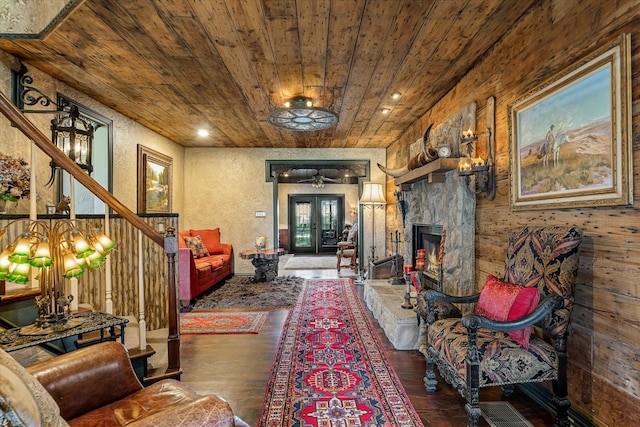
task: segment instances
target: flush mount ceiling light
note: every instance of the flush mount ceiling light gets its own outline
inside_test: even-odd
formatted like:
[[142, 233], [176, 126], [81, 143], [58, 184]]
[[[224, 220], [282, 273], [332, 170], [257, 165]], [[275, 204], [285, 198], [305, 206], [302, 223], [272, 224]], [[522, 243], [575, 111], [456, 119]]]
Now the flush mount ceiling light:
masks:
[[271, 125], [282, 128], [295, 131], [315, 131], [327, 129], [338, 123], [338, 115], [330, 110], [318, 107], [314, 107], [310, 99], [303, 97], [298, 97], [286, 103], [284, 108], [277, 109], [268, 114], [267, 119]]

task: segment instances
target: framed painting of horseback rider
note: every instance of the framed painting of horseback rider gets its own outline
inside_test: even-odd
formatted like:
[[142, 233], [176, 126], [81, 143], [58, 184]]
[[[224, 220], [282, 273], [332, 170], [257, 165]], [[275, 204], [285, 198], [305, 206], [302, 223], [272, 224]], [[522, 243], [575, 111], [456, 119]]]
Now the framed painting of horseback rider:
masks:
[[614, 42], [598, 50], [508, 107], [511, 169], [511, 207], [516, 210], [521, 209], [573, 208], [577, 207], [627, 205], [633, 202], [632, 186], [631, 83], [631, 70], [630, 37], [625, 33]]

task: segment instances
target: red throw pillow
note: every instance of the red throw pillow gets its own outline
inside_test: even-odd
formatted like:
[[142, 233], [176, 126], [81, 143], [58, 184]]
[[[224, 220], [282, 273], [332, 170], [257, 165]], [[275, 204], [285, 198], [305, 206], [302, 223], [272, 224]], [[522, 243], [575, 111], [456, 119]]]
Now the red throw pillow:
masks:
[[[502, 321], [510, 321], [517, 320], [529, 314], [535, 309], [539, 302], [540, 298], [538, 289], [534, 287], [525, 287], [515, 284], [505, 282], [490, 274], [486, 280], [485, 284], [481, 291], [478, 303], [476, 309], [476, 314], [482, 316], [495, 320]], [[529, 349], [530, 327], [525, 329], [514, 331], [509, 331], [508, 334], [525, 349]]]
[[208, 251], [210, 255], [223, 254], [224, 250], [221, 244], [220, 239], [220, 231], [219, 227], [214, 229], [210, 229], [196, 230], [191, 229], [189, 233], [193, 236], [199, 235], [201, 236]]

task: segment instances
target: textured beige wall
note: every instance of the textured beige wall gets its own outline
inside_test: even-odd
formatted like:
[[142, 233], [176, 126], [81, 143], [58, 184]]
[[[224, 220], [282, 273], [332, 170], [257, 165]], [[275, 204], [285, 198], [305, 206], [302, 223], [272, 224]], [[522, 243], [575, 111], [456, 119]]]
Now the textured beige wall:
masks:
[[[113, 195], [132, 211], [137, 212], [137, 143], [169, 156], [173, 159], [173, 212], [181, 213], [183, 202], [183, 180], [184, 148], [177, 144], [126, 117], [112, 109], [75, 90], [32, 67], [28, 67], [29, 73], [34, 79], [33, 85], [55, 100], [57, 93], [61, 93], [75, 101], [113, 120]], [[30, 145], [28, 139], [2, 115], [0, 119], [0, 152], [16, 157], [23, 157], [30, 164]], [[55, 186], [48, 188], [43, 187], [50, 175], [49, 158], [36, 147], [36, 171], [37, 178], [36, 193], [38, 213], [46, 213], [46, 204], [55, 201]], [[0, 62], [0, 89], [6, 97], [10, 97], [11, 83], [11, 76], [8, 57], [4, 56]], [[50, 122], [54, 115], [29, 113], [27, 117], [48, 137], [50, 136]], [[8, 213], [29, 213], [29, 200], [8, 207]]]
[[[282, 223], [275, 217], [273, 184], [266, 181], [265, 169], [267, 160], [354, 159], [371, 161], [371, 181], [384, 183], [385, 179], [381, 171], [377, 168], [376, 163], [386, 164], [386, 151], [382, 149], [310, 149], [232, 148], [211, 149], [205, 148], [187, 148], [185, 152], [184, 195], [185, 205], [180, 227], [196, 229], [220, 227], [222, 241], [233, 244], [235, 255], [235, 274], [251, 274], [254, 269], [249, 261], [240, 259], [238, 254], [244, 250], [252, 248], [256, 237], [263, 235], [268, 236], [268, 246], [272, 247], [274, 242], [274, 226]], [[384, 244], [384, 232], [376, 233], [376, 240], [380, 254]], [[376, 218], [379, 230], [384, 230], [384, 216], [381, 212]], [[266, 211], [266, 217], [255, 218], [255, 211]], [[300, 192], [311, 193], [312, 186], [303, 186]], [[365, 226], [370, 227], [370, 219], [365, 222]], [[327, 186], [324, 191], [331, 187]]]
[[43, 31], [56, 17], [70, 1], [66, 0], [12, 0], [0, 2], [0, 33], [19, 34], [37, 34]]

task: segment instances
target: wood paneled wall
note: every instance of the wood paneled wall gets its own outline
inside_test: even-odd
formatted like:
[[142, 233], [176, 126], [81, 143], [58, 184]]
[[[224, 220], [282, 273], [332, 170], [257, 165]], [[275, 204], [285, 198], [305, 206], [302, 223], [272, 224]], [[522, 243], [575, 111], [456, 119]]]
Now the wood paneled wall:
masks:
[[[129, 222], [115, 215], [109, 220], [110, 230], [108, 235], [117, 245], [110, 255], [112, 282], [113, 314], [120, 316], [132, 316], [139, 319], [139, 282], [138, 231]], [[168, 269], [167, 258], [162, 247], [143, 235], [142, 240], [142, 255], [145, 296], [145, 319], [149, 330], [164, 328], [168, 327]], [[85, 273], [78, 277], [78, 303], [91, 305], [95, 310], [102, 311], [106, 310], [106, 270], [104, 265], [97, 270]], [[168, 216], [150, 215], [143, 218], [153, 229], [158, 229], [158, 223], [163, 222], [166, 230], [170, 227], [178, 229], [178, 216], [173, 214]], [[2, 247], [11, 242], [22, 229], [19, 225], [11, 225], [6, 236], [1, 241]], [[92, 216], [84, 219], [100, 230], [104, 230], [104, 217]], [[0, 218], [0, 229], [7, 225], [11, 220], [9, 216]]]
[[[569, 345], [569, 393], [573, 407], [601, 426], [640, 425], [640, 361], [637, 356], [640, 352], [640, 288], [637, 283], [640, 272], [640, 207], [638, 202], [640, 189], [640, 1], [542, 0], [511, 29], [467, 74], [460, 82], [417, 122], [414, 128], [388, 149], [389, 166], [398, 167], [407, 162], [409, 145], [419, 137], [430, 123], [440, 123], [467, 103], [474, 101], [478, 103], [477, 118], [480, 140], [484, 141], [486, 99], [491, 95], [496, 97], [497, 195], [494, 201], [488, 201], [481, 194], [477, 199], [475, 244], [477, 289], [481, 289], [487, 274], [503, 274], [506, 237], [513, 227], [529, 224], [578, 225], [584, 236]], [[514, 211], [510, 209], [508, 105], [596, 49], [616, 39], [622, 33], [630, 33], [632, 39], [633, 111], [633, 148], [635, 200], [633, 206], [531, 211]], [[398, 224], [394, 204], [387, 207], [387, 224]], [[393, 180], [387, 179], [387, 200], [393, 201]], [[430, 90], [427, 81], [423, 90]]]

